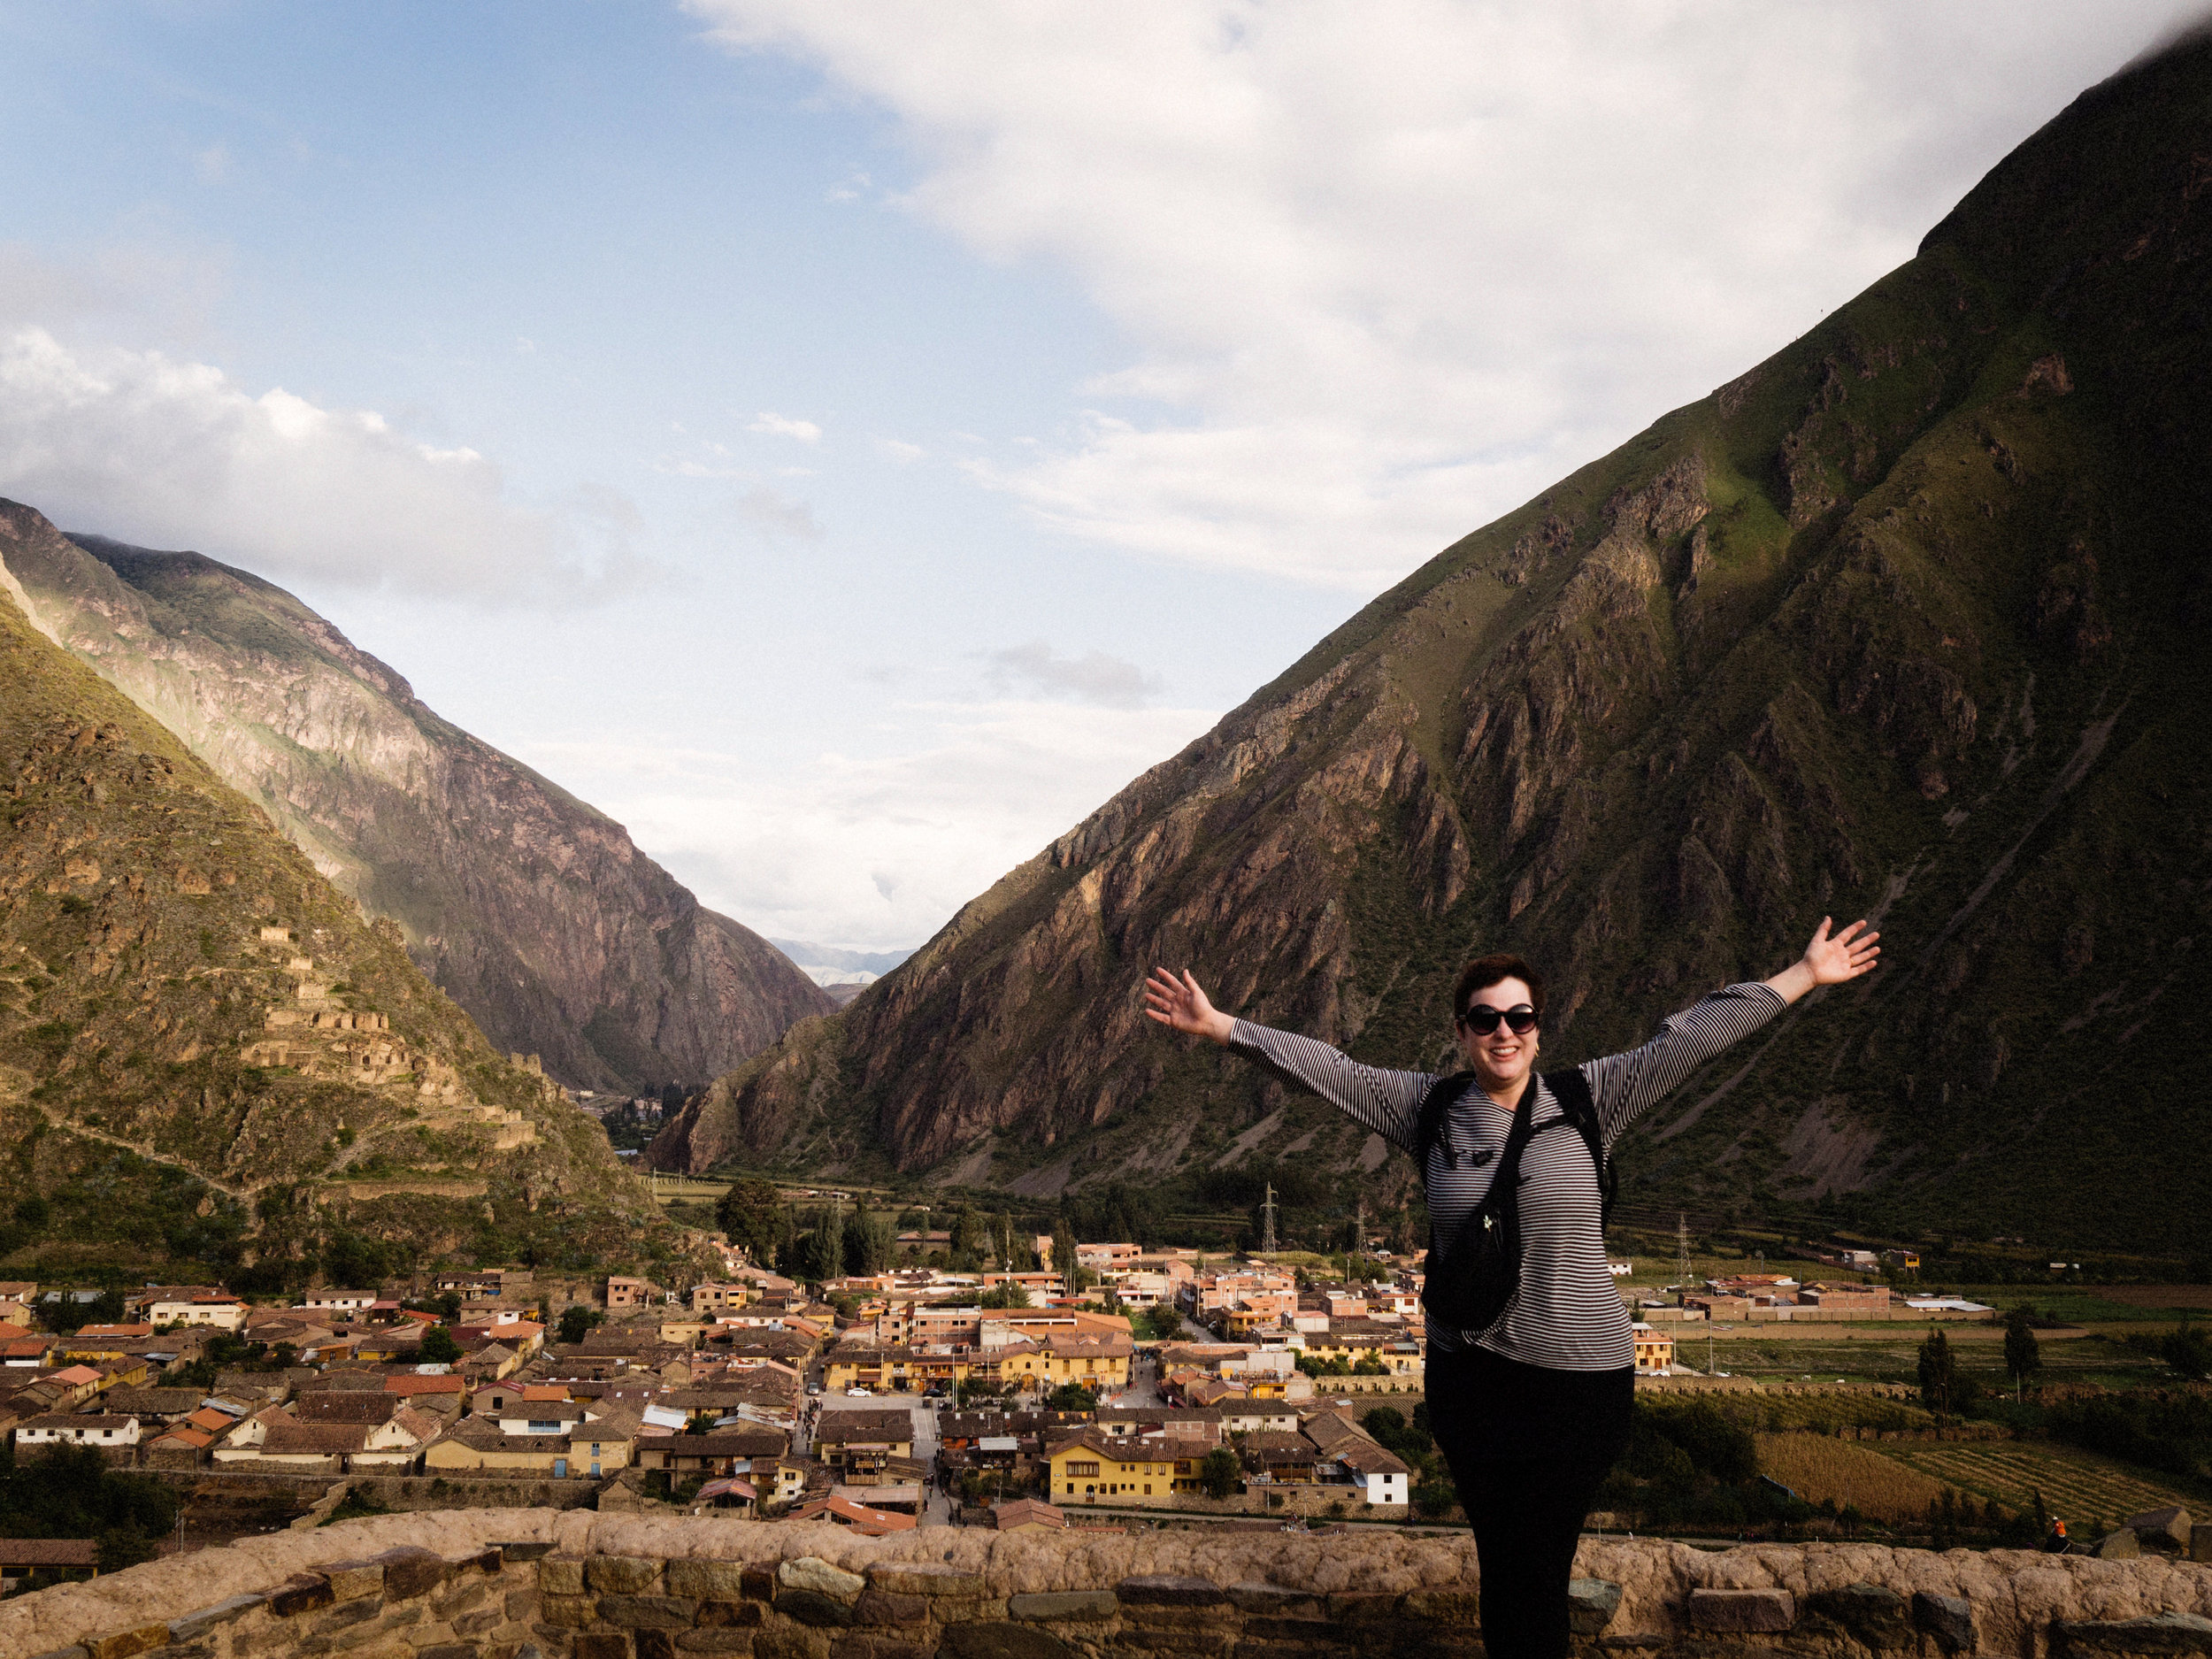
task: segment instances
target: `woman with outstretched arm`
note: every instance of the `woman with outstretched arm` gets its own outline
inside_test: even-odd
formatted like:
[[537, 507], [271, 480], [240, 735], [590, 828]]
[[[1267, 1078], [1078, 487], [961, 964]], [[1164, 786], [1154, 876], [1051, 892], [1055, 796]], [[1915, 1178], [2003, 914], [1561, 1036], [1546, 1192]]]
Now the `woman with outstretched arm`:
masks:
[[[1428, 1267], [1432, 1277], [1482, 1205], [1518, 1117], [1518, 1286], [1494, 1320], [1477, 1330], [1427, 1325], [1426, 1381], [1430, 1423], [1478, 1541], [1482, 1633], [1490, 1659], [1558, 1659], [1568, 1651], [1568, 1586], [1579, 1532], [1597, 1487], [1628, 1441], [1634, 1353], [1630, 1317], [1606, 1264], [1600, 1172], [1578, 1124], [1594, 1110], [1596, 1133], [1608, 1152], [1624, 1128], [1697, 1068], [1816, 987], [1854, 979], [1875, 965], [1878, 937], [1859, 921], [1834, 933], [1824, 918], [1801, 959], [1764, 983], [1732, 985], [1671, 1018], [1643, 1046], [1544, 1079], [1534, 1071], [1545, 1000], [1542, 977], [1517, 956], [1486, 956], [1466, 965], [1454, 990], [1455, 1036], [1471, 1070], [1454, 1079], [1360, 1064], [1325, 1044], [1218, 1012], [1191, 974], [1155, 970], [1146, 986], [1147, 1014], [1175, 1030], [1232, 1048], [1317, 1094], [1418, 1159], [1432, 1229]], [[1438, 1088], [1425, 1157], [1416, 1148], [1424, 1102]]]

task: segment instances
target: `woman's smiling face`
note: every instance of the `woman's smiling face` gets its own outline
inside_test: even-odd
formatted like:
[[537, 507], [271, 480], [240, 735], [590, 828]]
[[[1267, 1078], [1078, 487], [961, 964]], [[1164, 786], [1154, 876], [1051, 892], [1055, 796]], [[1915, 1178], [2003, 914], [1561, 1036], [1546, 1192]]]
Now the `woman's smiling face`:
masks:
[[[1518, 1034], [1502, 1018], [1488, 1033], [1479, 1033], [1463, 1020], [1455, 1026], [1458, 1042], [1484, 1089], [1493, 1092], [1513, 1086], [1525, 1077], [1533, 1063], [1540, 1041], [1536, 1026]], [[1469, 1013], [1486, 1008], [1502, 1013], [1534, 1004], [1531, 987], [1519, 978], [1509, 977], [1471, 995]]]

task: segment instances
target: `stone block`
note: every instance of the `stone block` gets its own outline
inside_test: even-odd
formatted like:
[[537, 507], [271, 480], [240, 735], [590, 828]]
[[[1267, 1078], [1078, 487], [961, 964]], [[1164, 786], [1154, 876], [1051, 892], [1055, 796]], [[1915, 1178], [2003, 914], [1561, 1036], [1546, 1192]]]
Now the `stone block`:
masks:
[[741, 1563], [713, 1560], [683, 1559], [668, 1561], [664, 1569], [667, 1593], [704, 1601], [736, 1601], [743, 1599], [747, 1571]]
[[988, 1586], [979, 1574], [945, 1563], [896, 1562], [871, 1563], [864, 1574], [869, 1583], [879, 1589], [891, 1593], [925, 1596], [949, 1596], [982, 1597], [988, 1595]]
[[480, 1637], [507, 1621], [503, 1609], [495, 1607], [488, 1607], [451, 1617], [450, 1623], [457, 1636], [466, 1638]]
[[1118, 1611], [1118, 1601], [1110, 1590], [1014, 1594], [1008, 1599], [1008, 1614], [1013, 1619], [1030, 1622], [1091, 1622], [1113, 1618]]
[[[806, 1591], [849, 1605], [857, 1599], [869, 1580], [816, 1556], [804, 1556], [780, 1563], [776, 1574], [780, 1594], [783, 1591]], [[905, 1590], [903, 1584], [885, 1584], [887, 1589]]]
[[2135, 1535], [2140, 1543], [2162, 1549], [2185, 1553], [2192, 1546], [2193, 1519], [2186, 1509], [2178, 1506], [2169, 1506], [2131, 1517], [2121, 1525]]
[[349, 1601], [341, 1601], [315, 1624], [313, 1629], [316, 1635], [326, 1635], [375, 1618], [382, 1610], [381, 1599], [361, 1599]]
[[710, 1628], [701, 1628], [676, 1636], [676, 1645], [680, 1652], [714, 1654], [749, 1654], [753, 1651], [754, 1633], [751, 1629], [720, 1626]]
[[[1219, 1630], [1179, 1629], [1124, 1629], [1110, 1638], [1107, 1650], [1118, 1653], [1189, 1656], [1193, 1659], [1224, 1659], [1234, 1639], [1230, 1632]], [[999, 1628], [1028, 1628], [1016, 1625]]]
[[763, 1601], [772, 1601], [776, 1591], [776, 1576], [772, 1570], [764, 1569], [746, 1569], [741, 1577], [741, 1589], [744, 1599]]
[[385, 1569], [380, 1563], [373, 1561], [347, 1561], [320, 1566], [318, 1570], [330, 1582], [334, 1601], [342, 1603], [381, 1594]]
[[580, 1558], [565, 1557], [548, 1557], [541, 1560], [538, 1565], [538, 1583], [541, 1590], [549, 1595], [577, 1595], [584, 1594], [587, 1587], [584, 1573], [584, 1563]]
[[952, 1596], [941, 1596], [929, 1600], [930, 1615], [941, 1624], [980, 1621], [1002, 1621], [1007, 1617], [1004, 1598]]
[[1056, 1637], [1033, 1625], [1018, 1624], [965, 1624], [947, 1628], [941, 1640], [939, 1653], [951, 1659], [1073, 1659], [1073, 1650]]
[[1916, 1632], [1906, 1599], [1894, 1590], [1870, 1583], [1858, 1582], [1842, 1587], [1816, 1592], [1808, 1596], [1804, 1608], [1809, 1619], [1840, 1631], [1863, 1646], [1875, 1650], [1893, 1650], [1915, 1645]]
[[596, 1599], [587, 1595], [546, 1594], [541, 1597], [541, 1617], [544, 1623], [562, 1628], [582, 1629], [592, 1622], [596, 1611]]
[[846, 1601], [811, 1589], [788, 1587], [779, 1594], [773, 1604], [775, 1611], [807, 1625], [818, 1628], [841, 1628], [853, 1623], [853, 1607]]
[[1310, 1591], [1255, 1581], [1247, 1581], [1230, 1586], [1225, 1593], [1231, 1603], [1244, 1613], [1278, 1618], [1322, 1620], [1327, 1616], [1323, 1597]]
[[2193, 1563], [2212, 1563], [2212, 1524], [2198, 1522], [2192, 1525], [2188, 1557]]
[[1422, 1589], [1408, 1592], [1402, 1599], [1402, 1610], [1407, 1617], [1456, 1625], [1479, 1623], [1479, 1603], [1478, 1592], [1467, 1589]]
[[526, 1624], [537, 1617], [541, 1604], [541, 1592], [534, 1588], [510, 1589], [504, 1595], [503, 1604], [508, 1619]]
[[1788, 1632], [1795, 1623], [1794, 1599], [1788, 1591], [1778, 1589], [1724, 1589], [1700, 1587], [1690, 1592], [1688, 1609], [1692, 1625], [1700, 1630], [1734, 1633], [1767, 1633]]
[[762, 1602], [749, 1601], [711, 1601], [702, 1602], [695, 1617], [695, 1623], [702, 1627], [754, 1627], [763, 1624], [766, 1609]]
[[88, 1639], [80, 1644], [90, 1659], [134, 1659], [135, 1655], [168, 1645], [171, 1637], [166, 1622], [142, 1625]]
[[293, 1617], [332, 1605], [335, 1600], [329, 1581], [319, 1574], [302, 1574], [295, 1577], [270, 1595], [268, 1601], [270, 1610], [279, 1617]]
[[64, 1647], [48, 1650], [39, 1655], [32, 1655], [30, 1659], [86, 1659], [87, 1649], [81, 1645], [74, 1644]]
[[1593, 1638], [1602, 1634], [1617, 1611], [1623, 1595], [1620, 1586], [1602, 1579], [1578, 1578], [1571, 1580], [1568, 1590], [1571, 1634]]
[[626, 1632], [587, 1632], [576, 1637], [573, 1652], [574, 1659], [632, 1659], [632, 1647]]
[[504, 1561], [511, 1563], [530, 1563], [539, 1561], [552, 1553], [557, 1545], [549, 1540], [503, 1541], [493, 1546], [501, 1552]]
[[1125, 1606], [1202, 1606], [1225, 1603], [1228, 1598], [1223, 1588], [1202, 1578], [1177, 1575], [1141, 1575], [1124, 1578], [1115, 1586], [1115, 1594]]
[[754, 1634], [752, 1650], [757, 1659], [828, 1659], [829, 1637], [821, 1630], [787, 1627], [778, 1629], [763, 1628]]
[[480, 1659], [475, 1644], [463, 1640], [439, 1643], [415, 1650], [415, 1659]]
[[697, 1602], [690, 1599], [655, 1594], [604, 1594], [597, 1601], [598, 1617], [608, 1624], [628, 1628], [688, 1629], [693, 1625]]
[[1326, 1601], [1327, 1615], [1332, 1621], [1347, 1624], [1376, 1622], [1394, 1619], [1400, 1616], [1400, 1595], [1385, 1592], [1348, 1592], [1328, 1595]]
[[2095, 1545], [2093, 1553], [2099, 1559], [2132, 1559], [2141, 1556], [2141, 1547], [2134, 1532], [2123, 1528], [2106, 1536]]
[[443, 1583], [450, 1573], [449, 1564], [433, 1552], [415, 1547], [391, 1550], [377, 1558], [384, 1566], [383, 1591], [388, 1602], [423, 1596]]
[[921, 1595], [892, 1592], [872, 1586], [853, 1604], [854, 1623], [864, 1625], [895, 1626], [918, 1624], [929, 1618], [931, 1601]]
[[[1333, 1642], [1340, 1640], [1337, 1629], [1325, 1620], [1316, 1621], [1300, 1617], [1278, 1617], [1263, 1615], [1248, 1615], [1240, 1634], [1239, 1650], [1240, 1654], [1289, 1645]], [[1340, 1639], [1348, 1642], [1352, 1640], [1348, 1633]]]
[[867, 1631], [832, 1639], [830, 1659], [931, 1659], [935, 1645], [933, 1640], [923, 1641], [879, 1631]]
[[1240, 1624], [1243, 1616], [1226, 1601], [1206, 1606], [1124, 1606], [1121, 1609], [1122, 1619], [1132, 1628], [1158, 1631], [1177, 1630], [1233, 1630]]
[[587, 1583], [591, 1589], [605, 1595], [635, 1595], [653, 1588], [660, 1579], [662, 1563], [657, 1558], [597, 1555], [589, 1557], [585, 1563]]
[[456, 1614], [468, 1612], [484, 1604], [489, 1595], [487, 1586], [480, 1580], [459, 1585], [436, 1595], [434, 1604], [442, 1616], [450, 1617]]
[[2069, 1655], [2212, 1655], [2212, 1620], [2190, 1613], [2165, 1612], [2151, 1617], [2110, 1621], [2056, 1622], [2053, 1627], [2054, 1647]]
[[169, 1622], [170, 1641], [179, 1643], [195, 1640], [220, 1625], [228, 1624], [263, 1605], [266, 1598], [260, 1594], [241, 1594]]
[[633, 1630], [632, 1638], [636, 1659], [676, 1659], [675, 1632], [657, 1628]]
[[1978, 1643], [1970, 1603], [1963, 1598], [1926, 1592], [1916, 1592], [1909, 1605], [1914, 1625], [1933, 1640], [1947, 1654], [1971, 1653]]

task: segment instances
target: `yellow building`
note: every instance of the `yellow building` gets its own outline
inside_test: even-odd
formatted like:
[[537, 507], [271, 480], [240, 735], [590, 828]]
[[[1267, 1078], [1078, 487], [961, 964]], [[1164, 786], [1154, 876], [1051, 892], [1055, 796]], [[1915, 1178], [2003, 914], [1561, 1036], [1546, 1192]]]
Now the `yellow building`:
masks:
[[995, 1380], [1046, 1393], [1067, 1384], [1078, 1384], [1102, 1394], [1127, 1388], [1134, 1343], [1125, 1336], [1055, 1336], [1009, 1344], [988, 1353], [995, 1361]]
[[1669, 1373], [1674, 1362], [1676, 1341], [1671, 1334], [1661, 1332], [1647, 1324], [1638, 1322], [1632, 1327], [1634, 1351], [1634, 1369], [1637, 1374], [1663, 1376]]
[[[1115, 1439], [1088, 1429], [1082, 1435], [1058, 1447], [1050, 1455], [1050, 1501], [1062, 1505], [1105, 1502], [1120, 1505], [1165, 1505], [1177, 1487], [1178, 1462], [1171, 1448], [1156, 1441]], [[1185, 1481], [1193, 1481], [1194, 1470], [1186, 1471]]]

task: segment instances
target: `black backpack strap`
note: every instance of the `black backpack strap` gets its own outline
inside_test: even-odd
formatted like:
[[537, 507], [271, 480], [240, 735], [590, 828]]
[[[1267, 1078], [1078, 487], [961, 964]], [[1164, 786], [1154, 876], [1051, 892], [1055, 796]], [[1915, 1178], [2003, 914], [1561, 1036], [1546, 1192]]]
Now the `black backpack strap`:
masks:
[[1586, 1076], [1580, 1067], [1575, 1067], [1544, 1075], [1543, 1080], [1566, 1117], [1585, 1140], [1595, 1170], [1601, 1203], [1601, 1225], [1609, 1225], [1617, 1192], [1617, 1173], [1604, 1147], [1602, 1131]]
[[1440, 1139], [1447, 1114], [1451, 1105], [1474, 1080], [1475, 1074], [1470, 1070], [1436, 1078], [1425, 1093], [1417, 1110], [1413, 1148], [1417, 1166], [1425, 1181], [1430, 1155]]

